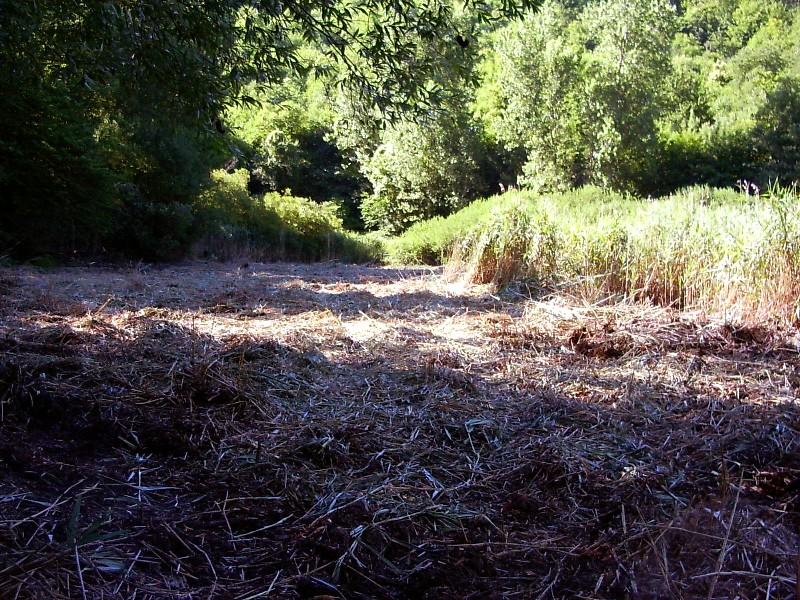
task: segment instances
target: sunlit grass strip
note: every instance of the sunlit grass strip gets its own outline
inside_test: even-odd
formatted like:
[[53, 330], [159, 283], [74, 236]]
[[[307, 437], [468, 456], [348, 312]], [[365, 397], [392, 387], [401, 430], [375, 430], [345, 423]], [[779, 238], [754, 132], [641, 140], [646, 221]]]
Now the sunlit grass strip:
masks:
[[502, 285], [517, 279], [533, 279], [551, 286], [592, 295], [619, 296], [625, 299], [682, 307], [731, 312], [732, 316], [753, 316], [791, 319], [800, 298], [800, 212], [797, 191], [776, 189], [761, 197], [701, 187], [686, 189], [664, 199], [642, 200], [589, 187], [562, 195], [539, 196], [523, 193], [508, 194], [475, 204], [449, 218], [430, 221], [416, 225], [389, 246], [390, 257], [426, 263], [447, 256], [475, 282]]

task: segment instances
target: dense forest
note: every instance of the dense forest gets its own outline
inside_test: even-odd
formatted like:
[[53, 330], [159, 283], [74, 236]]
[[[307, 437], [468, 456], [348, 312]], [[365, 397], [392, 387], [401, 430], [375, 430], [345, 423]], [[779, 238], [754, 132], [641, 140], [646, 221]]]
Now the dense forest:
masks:
[[639, 197], [659, 197], [696, 184], [754, 192], [798, 181], [800, 104], [800, 8], [791, 0], [574, 0], [485, 4], [345, 2], [329, 6], [303, 2], [267, 7], [257, 2], [167, 2], [78, 4], [63, 0], [48, 3], [2, 2], [0, 13], [0, 191], [0, 256], [12, 259], [82, 255], [168, 260], [195, 255], [226, 257], [238, 254], [310, 259], [330, 254], [332, 245], [345, 257], [370, 256], [370, 242], [345, 231], [375, 231], [394, 236], [419, 221], [451, 213], [513, 185], [539, 193], [561, 192], [590, 185]]

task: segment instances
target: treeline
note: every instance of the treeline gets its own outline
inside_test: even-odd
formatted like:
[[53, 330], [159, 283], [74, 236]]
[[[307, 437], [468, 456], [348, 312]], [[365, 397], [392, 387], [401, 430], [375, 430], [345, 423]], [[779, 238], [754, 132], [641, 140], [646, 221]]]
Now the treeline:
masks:
[[[797, 182], [800, 126], [800, 8], [791, 0], [567, 0], [546, 2], [520, 19], [501, 18], [535, 2], [506, 3], [488, 12], [449, 3], [367, 3], [362, 15], [347, 5], [288, 4], [296, 13], [267, 14], [260, 3], [205, 3], [202, 8], [179, 2], [142, 2], [138, 11], [111, 1], [90, 9], [59, 0], [47, 3], [5, 2], [0, 17], [0, 197], [0, 255], [22, 258], [43, 254], [91, 253], [159, 259], [237, 251], [296, 258], [319, 258], [346, 229], [400, 233], [416, 222], [450, 213], [513, 184], [544, 193], [592, 185], [644, 196], [662, 196], [693, 184], [754, 189]], [[308, 228], [286, 220], [287, 213], [316, 215], [319, 225]], [[321, 234], [309, 249], [302, 243], [307, 229]], [[278, 214], [282, 203], [295, 209]]]

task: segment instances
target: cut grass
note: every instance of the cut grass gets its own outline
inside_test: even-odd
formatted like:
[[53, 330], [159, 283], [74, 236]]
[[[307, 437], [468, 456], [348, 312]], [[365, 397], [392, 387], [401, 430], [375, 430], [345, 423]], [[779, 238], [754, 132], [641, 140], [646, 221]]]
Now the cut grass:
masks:
[[486, 287], [445, 282], [431, 269], [391, 270], [332, 264], [254, 264], [247, 268], [213, 263], [135, 269], [0, 269], [0, 598], [47, 599], [324, 598], [424, 599], [503, 598], [792, 598], [796, 590], [800, 477], [800, 379], [796, 370], [799, 340], [767, 327], [738, 326], [669, 308], [629, 304], [590, 307], [563, 297], [549, 301], [504, 302]]

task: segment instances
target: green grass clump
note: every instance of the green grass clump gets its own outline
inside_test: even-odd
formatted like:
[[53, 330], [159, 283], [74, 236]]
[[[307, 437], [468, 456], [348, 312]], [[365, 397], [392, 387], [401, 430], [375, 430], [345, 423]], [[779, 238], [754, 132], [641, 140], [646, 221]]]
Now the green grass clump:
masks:
[[400, 236], [388, 239], [386, 243], [387, 261], [400, 264], [441, 264], [446, 261], [453, 249], [454, 245], [460, 241], [481, 222], [485, 220], [495, 205], [503, 201], [499, 196], [487, 199], [475, 201], [463, 209], [445, 218], [439, 217], [415, 223]]
[[224, 260], [250, 259], [316, 261], [321, 260], [341, 260], [347, 262], [368, 262], [378, 260], [383, 256], [383, 247], [380, 241], [345, 230], [338, 205], [332, 202], [318, 203], [308, 199], [274, 193], [255, 198], [250, 196], [247, 189], [247, 171], [242, 170], [232, 173], [217, 171], [212, 174], [213, 185], [202, 195], [197, 206], [197, 220], [203, 232], [194, 251], [196, 255], [212, 256]]
[[796, 190], [775, 188], [761, 197], [701, 186], [685, 189], [665, 198], [644, 200], [591, 187], [560, 194], [541, 196], [529, 193], [506, 194], [476, 203], [448, 218], [419, 223], [389, 244], [389, 258], [406, 262], [433, 262], [448, 258], [474, 281], [501, 285], [517, 279], [535, 279], [550, 286], [599, 296], [615, 296], [667, 305], [725, 310], [740, 314], [754, 311], [787, 319], [800, 302], [800, 202]]
[[548, 214], [536, 204], [512, 196], [504, 202], [498, 202], [480, 222], [480, 226], [472, 229], [454, 249], [455, 253], [461, 255], [462, 259], [469, 262], [470, 277], [473, 282], [503, 285], [517, 279], [527, 279], [546, 280], [556, 275], [557, 267], [558, 238], [556, 229]]

